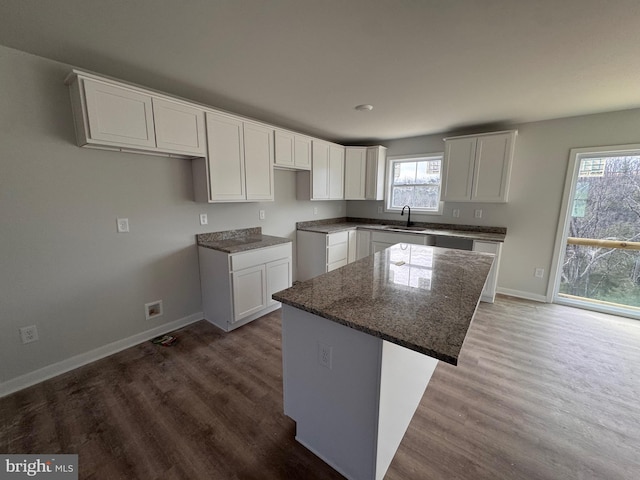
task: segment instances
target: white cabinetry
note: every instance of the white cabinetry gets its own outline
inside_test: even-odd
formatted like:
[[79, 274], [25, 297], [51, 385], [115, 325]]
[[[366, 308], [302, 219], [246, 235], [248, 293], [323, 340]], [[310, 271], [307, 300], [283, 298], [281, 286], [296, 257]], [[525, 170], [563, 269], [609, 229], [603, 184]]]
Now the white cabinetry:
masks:
[[312, 139], [312, 160], [310, 172], [298, 172], [297, 177], [297, 198], [300, 200], [333, 200], [344, 199], [344, 163], [345, 147], [320, 140]]
[[482, 302], [494, 303], [497, 286], [497, 279], [502, 247], [502, 243], [498, 242], [483, 241], [473, 240], [473, 251], [479, 252], [492, 253], [496, 256], [486, 281], [481, 297]]
[[278, 308], [280, 304], [271, 299], [271, 294], [291, 286], [292, 282], [291, 265], [292, 251], [291, 242], [280, 245], [231, 254], [199, 246], [199, 257], [203, 306], [203, 312], [206, 320], [226, 331], [232, 330]]
[[153, 97], [153, 108], [157, 148], [170, 152], [189, 153], [203, 157], [206, 153], [206, 141], [203, 110], [195, 107], [176, 102]]
[[297, 280], [304, 281], [344, 266], [356, 259], [356, 240], [355, 231], [342, 231], [328, 234], [323, 233], [303, 231], [299, 230], [297, 234]]
[[274, 201], [273, 153], [273, 130], [267, 126], [244, 121], [244, 151], [245, 165], [246, 199], [249, 201]]
[[345, 162], [345, 200], [384, 200], [384, 181], [386, 154], [386, 148], [381, 146], [373, 147], [346, 147]]
[[356, 232], [356, 261], [370, 255], [371, 253], [371, 233], [370, 231], [358, 229]]
[[398, 243], [425, 245], [435, 245], [434, 237], [423, 234], [402, 233], [394, 232], [383, 232], [373, 231], [371, 234], [371, 254], [374, 254]]
[[511, 169], [517, 131], [506, 131], [480, 135], [445, 138], [445, 155], [443, 173], [443, 200], [455, 202], [471, 202], [502, 203], [507, 202]]
[[311, 138], [303, 135], [288, 131], [277, 129], [275, 131], [275, 157], [274, 166], [280, 168], [302, 170], [310, 170], [311, 166]]
[[208, 147], [209, 151], [208, 158], [193, 160], [194, 189], [197, 201], [219, 202], [272, 201], [274, 197], [273, 176], [273, 130], [263, 125], [244, 121], [237, 117], [207, 111], [206, 115]]
[[366, 147], [345, 147], [345, 200], [365, 200], [366, 171], [366, 165], [367, 151]]
[[386, 152], [386, 147], [381, 146], [367, 147], [366, 168], [365, 200], [384, 200], [385, 182]]
[[77, 140], [80, 146], [165, 155], [173, 155], [187, 157], [206, 155], [204, 111], [197, 106], [178, 101], [132, 86], [74, 71], [67, 79], [70, 89]]

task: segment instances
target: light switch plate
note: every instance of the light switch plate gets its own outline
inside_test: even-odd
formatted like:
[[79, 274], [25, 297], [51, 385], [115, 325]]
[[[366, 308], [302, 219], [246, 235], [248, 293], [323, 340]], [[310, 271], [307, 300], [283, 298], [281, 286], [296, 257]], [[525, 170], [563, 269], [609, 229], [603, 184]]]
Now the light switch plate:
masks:
[[265, 212], [265, 210], [259, 210], [259, 218], [260, 220], [264, 220], [266, 215]]
[[117, 229], [118, 233], [127, 233], [130, 231], [129, 228], [129, 223], [128, 218], [117, 218]]

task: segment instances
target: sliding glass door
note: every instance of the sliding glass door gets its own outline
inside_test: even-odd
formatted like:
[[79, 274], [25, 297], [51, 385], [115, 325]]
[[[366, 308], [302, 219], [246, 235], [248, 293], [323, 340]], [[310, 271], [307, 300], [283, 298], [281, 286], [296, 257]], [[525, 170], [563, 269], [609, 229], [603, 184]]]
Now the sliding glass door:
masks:
[[612, 149], [574, 150], [572, 155], [565, 196], [563, 234], [554, 290], [554, 302], [640, 318], [640, 149]]

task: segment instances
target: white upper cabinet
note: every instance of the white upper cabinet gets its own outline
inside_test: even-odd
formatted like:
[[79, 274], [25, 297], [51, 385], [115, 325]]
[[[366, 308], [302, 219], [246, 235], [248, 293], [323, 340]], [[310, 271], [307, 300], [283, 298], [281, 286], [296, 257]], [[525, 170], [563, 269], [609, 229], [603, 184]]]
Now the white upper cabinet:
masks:
[[310, 170], [311, 166], [311, 138], [306, 136], [283, 130], [275, 129], [275, 157], [274, 166], [278, 168], [302, 170]]
[[312, 138], [303, 135], [295, 134], [294, 137], [294, 165], [296, 169], [309, 170], [311, 169], [312, 150]]
[[261, 124], [246, 122], [239, 118], [207, 111], [206, 115], [208, 151], [208, 158], [193, 161], [194, 186], [196, 201], [219, 202], [270, 201], [274, 200], [273, 155], [273, 130]]
[[206, 156], [205, 114], [203, 110], [191, 106], [158, 98], [153, 98], [153, 108], [157, 147], [162, 150], [183, 153], [190, 153], [200, 156]]
[[311, 172], [306, 172], [302, 171], [297, 173], [297, 198], [300, 200], [329, 200], [344, 199], [344, 177], [345, 147], [318, 139], [312, 139], [312, 153]]
[[329, 149], [329, 177], [328, 182], [329, 199], [344, 199], [344, 174], [345, 152], [345, 148], [342, 146], [334, 144], [330, 144]]
[[276, 129], [275, 132], [275, 159], [274, 166], [279, 167], [290, 168], [294, 168], [294, 134], [291, 132]]
[[372, 147], [345, 147], [346, 152], [345, 157], [345, 200], [384, 200], [384, 191], [386, 152], [386, 148], [382, 146], [374, 146]]
[[80, 146], [142, 152], [160, 155], [172, 155], [190, 157], [206, 155], [204, 111], [197, 106], [178, 101], [132, 86], [74, 71], [67, 79], [70, 88], [77, 138]]
[[273, 162], [274, 157], [273, 136], [273, 129], [266, 126], [249, 122], [244, 122], [244, 155], [245, 165], [246, 199], [249, 201], [270, 201], [274, 200], [274, 185]]
[[509, 181], [517, 131], [507, 131], [488, 134], [447, 138], [445, 140], [445, 155], [443, 173], [443, 201], [467, 202], [504, 203], [508, 201]]
[[385, 182], [386, 152], [386, 147], [380, 146], [367, 147], [366, 174], [365, 194], [366, 200], [384, 200]]
[[345, 147], [345, 188], [344, 198], [347, 200], [365, 200], [366, 173], [367, 159], [367, 147]]
[[209, 184], [209, 201], [242, 201], [246, 199], [245, 186], [244, 136], [242, 120], [234, 117], [207, 112], [206, 116], [207, 130], [207, 138], [209, 153], [207, 161], [207, 169]]
[[86, 110], [87, 130], [82, 139], [83, 144], [94, 144], [119, 145], [134, 147], [156, 147], [153, 113], [152, 97], [147, 95], [116, 86], [90, 80], [84, 80], [84, 95]]

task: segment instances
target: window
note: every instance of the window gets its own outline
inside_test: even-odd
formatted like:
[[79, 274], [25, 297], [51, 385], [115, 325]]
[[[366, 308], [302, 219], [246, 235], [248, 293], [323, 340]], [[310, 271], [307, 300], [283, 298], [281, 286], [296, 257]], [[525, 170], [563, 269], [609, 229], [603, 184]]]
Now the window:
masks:
[[389, 157], [388, 173], [387, 210], [398, 211], [405, 205], [409, 205], [413, 211], [425, 213], [442, 214], [442, 203], [440, 203], [442, 154], [434, 154], [432, 155], [417, 155], [398, 157]]

